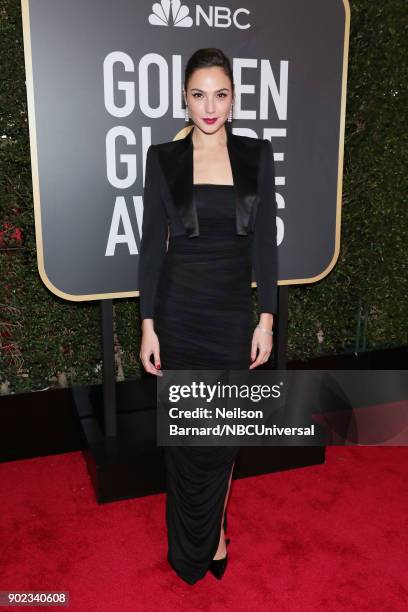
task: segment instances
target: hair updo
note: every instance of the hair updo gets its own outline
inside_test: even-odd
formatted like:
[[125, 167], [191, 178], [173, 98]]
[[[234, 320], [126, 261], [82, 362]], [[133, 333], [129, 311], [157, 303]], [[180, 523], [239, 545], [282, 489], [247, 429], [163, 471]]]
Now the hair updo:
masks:
[[187, 93], [188, 82], [195, 70], [202, 68], [215, 67], [221, 67], [229, 78], [231, 83], [232, 93], [234, 90], [233, 73], [230, 62], [226, 55], [218, 48], [201, 48], [194, 52], [187, 62], [185, 70], [184, 87]]

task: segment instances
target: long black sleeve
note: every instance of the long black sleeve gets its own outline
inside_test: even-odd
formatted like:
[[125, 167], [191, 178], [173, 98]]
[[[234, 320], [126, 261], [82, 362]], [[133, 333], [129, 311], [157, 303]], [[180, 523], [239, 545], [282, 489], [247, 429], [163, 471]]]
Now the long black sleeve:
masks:
[[159, 176], [160, 172], [159, 162], [155, 145], [150, 145], [146, 155], [145, 183], [143, 194], [143, 210], [142, 233], [139, 257], [139, 286], [140, 308], [140, 320], [147, 318], [154, 318], [154, 310], [156, 293], [160, 271], [166, 251], [166, 247], [168, 228], [167, 214], [161, 198], [161, 193]]
[[264, 139], [263, 149], [261, 153], [259, 176], [260, 186], [259, 190], [260, 196], [255, 222], [253, 240], [253, 269], [257, 285], [258, 307], [258, 313], [270, 313], [275, 314], [277, 310], [277, 240], [276, 217], [277, 211], [275, 187], [275, 179], [274, 158], [272, 145], [269, 140]]

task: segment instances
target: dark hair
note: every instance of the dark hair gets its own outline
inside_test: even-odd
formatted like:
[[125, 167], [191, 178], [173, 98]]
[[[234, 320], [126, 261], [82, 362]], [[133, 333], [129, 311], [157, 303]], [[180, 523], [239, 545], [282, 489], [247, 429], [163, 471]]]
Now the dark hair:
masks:
[[230, 62], [226, 55], [218, 48], [201, 48], [194, 52], [187, 62], [185, 70], [184, 88], [187, 90], [188, 82], [194, 71], [201, 68], [217, 66], [222, 68], [231, 81], [232, 93], [234, 90], [233, 73]]

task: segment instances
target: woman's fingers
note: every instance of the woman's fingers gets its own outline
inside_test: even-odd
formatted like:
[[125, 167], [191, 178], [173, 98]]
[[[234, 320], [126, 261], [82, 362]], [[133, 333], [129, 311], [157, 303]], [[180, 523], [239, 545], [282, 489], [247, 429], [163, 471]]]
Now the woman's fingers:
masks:
[[264, 363], [264, 354], [260, 352], [257, 359], [249, 366], [249, 369], [253, 369]]
[[[261, 349], [259, 346], [260, 350], [257, 358], [249, 367], [249, 369], [253, 369], [267, 362], [269, 358], [271, 353], [271, 349]], [[254, 359], [254, 355], [251, 351], [251, 358]]]
[[252, 362], [255, 359], [257, 350], [257, 344], [256, 340], [254, 340], [252, 341], [251, 350], [251, 356]]
[[[141, 348], [139, 356], [145, 371], [156, 376], [163, 376], [163, 372], [161, 371], [160, 350], [160, 345], [157, 336], [153, 330], [148, 330], [143, 333]], [[154, 363], [152, 363], [151, 358], [153, 355]]]
[[158, 376], [163, 376], [163, 372], [162, 371], [157, 369], [150, 359], [151, 353], [149, 354], [145, 354], [141, 356], [141, 360], [145, 371], [151, 374]]
[[163, 372], [162, 371], [157, 369], [153, 363], [149, 359], [146, 366], [145, 365], [145, 369], [147, 372], [157, 376], [163, 376]]
[[[252, 363], [249, 367], [249, 369], [253, 369], [267, 362], [269, 358], [272, 351], [272, 346], [273, 342], [272, 337], [266, 339], [263, 333], [256, 328], [253, 333], [252, 341], [251, 346], [251, 357]], [[256, 357], [258, 349], [259, 351], [257, 358]]]
[[158, 347], [157, 346], [154, 350], [154, 362], [156, 369], [160, 369], [161, 365], [160, 360], [160, 352]]

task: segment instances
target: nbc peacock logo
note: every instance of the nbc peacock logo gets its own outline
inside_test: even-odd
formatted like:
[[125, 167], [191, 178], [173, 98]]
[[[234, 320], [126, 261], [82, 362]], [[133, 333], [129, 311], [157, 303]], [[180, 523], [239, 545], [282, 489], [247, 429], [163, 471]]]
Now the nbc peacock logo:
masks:
[[191, 27], [193, 24], [193, 20], [189, 15], [189, 8], [185, 5], [181, 4], [180, 0], [161, 0], [161, 2], [155, 2], [152, 6], [152, 12], [149, 16], [148, 20], [151, 25], [169, 26], [170, 25], [178, 27]]

